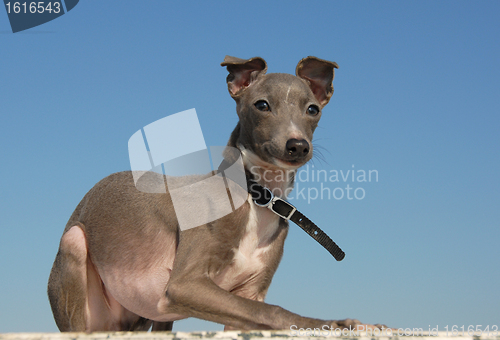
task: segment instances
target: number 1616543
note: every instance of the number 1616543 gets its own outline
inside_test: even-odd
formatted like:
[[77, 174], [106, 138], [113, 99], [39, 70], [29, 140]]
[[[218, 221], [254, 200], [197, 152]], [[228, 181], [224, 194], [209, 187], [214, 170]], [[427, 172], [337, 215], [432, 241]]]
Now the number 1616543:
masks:
[[448, 325], [444, 327], [447, 335], [456, 336], [460, 336], [458, 335], [465, 336], [466, 334], [469, 336], [479, 336], [484, 335], [491, 336], [489, 335], [498, 336], [499, 332], [497, 325], [487, 325], [483, 327], [482, 325], [469, 325], [468, 327], [464, 325], [460, 326], [454, 325], [450, 328]]
[[60, 13], [61, 9], [61, 3], [56, 1], [50, 2], [34, 2], [22, 1], [20, 2], [9, 2], [5, 4], [8, 14], [14, 13], [15, 14], [41, 14], [45, 12], [52, 13]]

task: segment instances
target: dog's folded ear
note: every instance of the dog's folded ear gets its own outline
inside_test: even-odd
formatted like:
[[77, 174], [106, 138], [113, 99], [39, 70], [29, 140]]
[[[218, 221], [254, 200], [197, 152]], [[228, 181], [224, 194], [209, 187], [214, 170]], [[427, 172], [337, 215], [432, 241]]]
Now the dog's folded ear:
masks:
[[328, 103], [334, 91], [332, 82], [334, 78], [334, 70], [339, 67], [337, 63], [324, 60], [310, 56], [301, 60], [296, 67], [296, 75], [301, 78], [306, 80], [319, 103], [324, 106]]
[[221, 66], [226, 66], [229, 73], [227, 79], [228, 89], [232, 97], [236, 97], [243, 90], [249, 86], [261, 75], [265, 74], [267, 70], [267, 65], [264, 59], [256, 57], [246, 60], [230, 56], [226, 56], [224, 60], [221, 64]]

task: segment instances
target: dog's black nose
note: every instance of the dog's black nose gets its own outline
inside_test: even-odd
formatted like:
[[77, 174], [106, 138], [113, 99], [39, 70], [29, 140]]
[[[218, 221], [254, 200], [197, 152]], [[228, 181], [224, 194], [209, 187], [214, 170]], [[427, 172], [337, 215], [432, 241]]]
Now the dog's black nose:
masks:
[[295, 158], [301, 158], [306, 156], [309, 152], [310, 148], [309, 144], [306, 140], [302, 139], [301, 140], [295, 139], [289, 139], [286, 144], [286, 152], [288, 156]]

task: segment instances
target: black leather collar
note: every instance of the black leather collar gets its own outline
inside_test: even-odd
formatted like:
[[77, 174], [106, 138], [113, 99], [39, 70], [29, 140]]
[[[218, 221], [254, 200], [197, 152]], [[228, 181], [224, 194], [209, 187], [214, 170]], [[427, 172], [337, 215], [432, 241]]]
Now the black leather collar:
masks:
[[338, 261], [344, 260], [345, 254], [339, 246], [324, 232], [315, 224], [304, 215], [297, 210], [296, 207], [291, 204], [287, 201], [273, 195], [271, 191], [267, 188], [262, 186], [251, 179], [247, 179], [248, 190], [251, 195], [254, 202], [257, 206], [266, 207], [282, 218], [288, 220], [290, 220], [296, 224], [320, 244]]

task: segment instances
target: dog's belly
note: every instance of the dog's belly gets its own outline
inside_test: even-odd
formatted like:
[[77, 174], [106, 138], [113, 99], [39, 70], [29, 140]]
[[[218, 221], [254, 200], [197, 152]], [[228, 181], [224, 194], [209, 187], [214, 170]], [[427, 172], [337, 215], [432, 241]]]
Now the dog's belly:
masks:
[[[104, 285], [104, 291], [108, 296], [110, 313], [119, 317], [122, 307], [131, 312], [139, 316], [152, 320], [161, 322], [178, 320], [185, 317], [175, 314], [161, 314], [158, 309], [158, 305], [165, 293], [165, 289], [169, 280], [175, 257], [176, 249], [176, 242], [175, 235], [171, 234], [158, 237], [153, 244], [150, 244], [135, 253], [137, 260], [133, 263], [126, 263], [122, 262], [111, 265], [98, 268], [99, 275]], [[162, 247], [154, 246], [161, 243]], [[118, 303], [111, 303], [115, 301]]]

